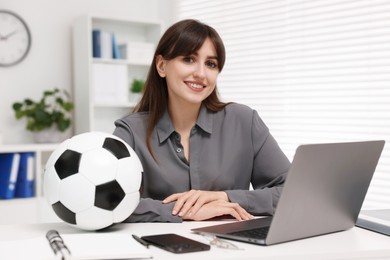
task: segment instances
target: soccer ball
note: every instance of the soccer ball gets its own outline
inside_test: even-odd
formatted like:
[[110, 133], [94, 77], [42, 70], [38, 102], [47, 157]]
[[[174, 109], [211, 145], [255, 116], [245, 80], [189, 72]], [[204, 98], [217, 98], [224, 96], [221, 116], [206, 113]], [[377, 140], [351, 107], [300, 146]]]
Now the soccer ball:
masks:
[[143, 169], [140, 160], [132, 148], [122, 140], [114, 135], [98, 132], [87, 132], [73, 137], [64, 141], [53, 152], [47, 161], [44, 173], [44, 193], [47, 200], [58, 217], [69, 224], [85, 230], [99, 230], [123, 221], [130, 216], [139, 203], [141, 182]]

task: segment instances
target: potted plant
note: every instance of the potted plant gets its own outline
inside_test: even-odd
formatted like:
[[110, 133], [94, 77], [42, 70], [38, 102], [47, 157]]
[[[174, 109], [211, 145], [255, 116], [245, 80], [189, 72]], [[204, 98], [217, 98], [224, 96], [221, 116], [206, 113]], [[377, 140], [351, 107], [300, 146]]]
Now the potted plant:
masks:
[[130, 93], [130, 98], [131, 102], [138, 102], [138, 101], [141, 97], [144, 87], [145, 82], [143, 81], [145, 80], [135, 79], [132, 82], [130, 89], [131, 95]]
[[61, 90], [55, 87], [53, 90], [45, 90], [41, 99], [37, 101], [27, 98], [20, 102], [13, 103], [12, 107], [15, 113], [15, 117], [18, 119], [25, 118], [27, 119], [26, 129], [36, 134], [37, 142], [54, 141], [60, 141], [58, 140], [42, 140], [41, 136], [37, 134], [50, 130], [55, 133], [64, 133], [71, 125], [71, 112], [75, 106], [70, 100], [70, 96], [65, 90]]

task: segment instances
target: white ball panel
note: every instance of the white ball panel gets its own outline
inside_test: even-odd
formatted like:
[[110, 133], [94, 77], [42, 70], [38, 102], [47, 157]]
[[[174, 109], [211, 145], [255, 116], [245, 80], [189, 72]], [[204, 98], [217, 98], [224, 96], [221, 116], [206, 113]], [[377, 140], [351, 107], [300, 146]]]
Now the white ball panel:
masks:
[[118, 161], [116, 157], [114, 156], [108, 151], [104, 149], [97, 149], [86, 152], [82, 155], [81, 164], [80, 162], [79, 172], [84, 175], [93, 183], [97, 185], [108, 182], [109, 181], [114, 180], [117, 172], [117, 165]]
[[71, 138], [71, 143], [70, 143], [68, 148], [76, 151], [82, 153], [84, 153], [90, 150], [97, 149], [99, 149], [103, 144], [107, 134], [102, 133], [98, 132], [89, 132], [78, 135], [77, 135]]
[[83, 210], [87, 209], [94, 205], [95, 193], [95, 186], [88, 180], [80, 174], [76, 174], [61, 180], [60, 185], [60, 200], [67, 208], [76, 213]]
[[125, 193], [132, 193], [138, 191], [139, 191], [142, 178], [142, 171], [143, 171], [141, 163], [137, 160], [136, 160], [132, 157], [127, 157], [129, 158], [124, 158], [118, 161], [118, 169], [116, 179], [123, 189]]
[[129, 217], [133, 212], [138, 205], [139, 204], [140, 196], [139, 192], [133, 192], [135, 193], [128, 194], [124, 197], [120, 204], [117, 206], [113, 212], [113, 219], [114, 223], [118, 223], [123, 221]]
[[[142, 166], [137, 155], [131, 147], [121, 139], [111, 134], [99, 132], [87, 132], [63, 141], [51, 155], [46, 164], [44, 179], [44, 194], [51, 205], [60, 200], [68, 209], [76, 213], [77, 224], [72, 226], [88, 230], [95, 230], [104, 228], [116, 223], [121, 222], [130, 216], [139, 203], [139, 189], [142, 178]], [[95, 198], [95, 185], [102, 184], [116, 179], [127, 195], [113, 211], [109, 211], [93, 206]], [[63, 152], [68, 149], [81, 153], [79, 172], [62, 180], [60, 180], [54, 167], [54, 165]], [[123, 158], [119, 160], [108, 151], [102, 147], [106, 138], [112, 138], [120, 141], [128, 148], [131, 158]]]
[[113, 213], [110, 211], [94, 207], [91, 207], [91, 208], [76, 214], [76, 222], [78, 227], [88, 230], [96, 230], [104, 228], [109, 226], [114, 223], [113, 222]]
[[51, 154], [47, 162], [46, 163], [46, 168], [47, 168], [55, 164], [55, 163], [60, 156], [67, 148], [70, 141], [70, 139], [66, 139], [68, 140], [63, 141]]
[[46, 198], [50, 205], [60, 200], [59, 191], [60, 183], [61, 181], [56, 172], [56, 171], [53, 164], [52, 166], [48, 167], [44, 173], [43, 180], [44, 178], [44, 189], [43, 191]]

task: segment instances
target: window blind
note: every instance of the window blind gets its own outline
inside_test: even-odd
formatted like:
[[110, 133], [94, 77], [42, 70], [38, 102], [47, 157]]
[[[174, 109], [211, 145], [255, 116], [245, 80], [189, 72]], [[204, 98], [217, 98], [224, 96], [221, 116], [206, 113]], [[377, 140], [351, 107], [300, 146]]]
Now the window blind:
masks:
[[223, 100], [239, 102], [248, 105], [257, 110], [286, 154], [291, 160], [299, 144], [311, 143], [356, 141], [380, 139], [385, 140], [386, 144], [362, 208], [390, 208], [390, 15], [390, 0], [329, 0], [325, 1], [301, 0], [177, 0], [176, 5], [177, 20], [188, 18], [195, 18], [212, 26], [217, 29], [224, 41], [227, 53], [226, 65], [218, 80], [218, 88]]

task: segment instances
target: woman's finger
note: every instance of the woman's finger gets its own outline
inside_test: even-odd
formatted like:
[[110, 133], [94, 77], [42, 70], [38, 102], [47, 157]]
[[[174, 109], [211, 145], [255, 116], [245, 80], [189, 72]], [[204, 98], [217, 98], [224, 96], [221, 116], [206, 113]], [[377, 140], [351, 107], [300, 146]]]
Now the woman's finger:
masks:
[[191, 191], [175, 194], [174, 194], [168, 197], [171, 199], [166, 201], [175, 201], [176, 199], [176, 202], [173, 208], [172, 213], [174, 215], [179, 214], [177, 213], [181, 214], [181, 216], [185, 214], [186, 213], [182, 212], [183, 205], [188, 202], [188, 206], [186, 207], [190, 208], [196, 200], [193, 198], [192, 200], [191, 198], [196, 191], [194, 190], [189, 190]]
[[164, 199], [162, 202], [165, 204], [175, 201], [184, 193], [176, 193], [174, 194], [173, 194]]

